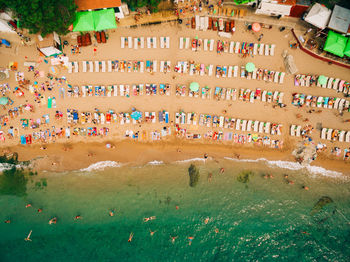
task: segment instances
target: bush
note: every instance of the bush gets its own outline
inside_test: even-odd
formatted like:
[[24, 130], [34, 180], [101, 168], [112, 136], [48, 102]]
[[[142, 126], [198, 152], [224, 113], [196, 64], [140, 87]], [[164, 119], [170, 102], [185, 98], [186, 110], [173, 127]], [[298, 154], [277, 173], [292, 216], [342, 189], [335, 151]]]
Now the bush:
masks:
[[191, 164], [189, 168], [188, 169], [189, 174], [190, 178], [190, 182], [189, 183], [190, 187], [195, 187], [197, 184], [199, 180], [199, 171], [196, 167], [195, 165]]

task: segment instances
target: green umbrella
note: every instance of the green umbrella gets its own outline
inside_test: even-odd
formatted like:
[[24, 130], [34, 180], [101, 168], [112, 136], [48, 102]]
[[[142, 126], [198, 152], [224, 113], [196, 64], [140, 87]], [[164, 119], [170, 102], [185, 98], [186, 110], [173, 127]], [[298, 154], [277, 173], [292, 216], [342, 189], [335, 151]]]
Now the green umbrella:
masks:
[[73, 23], [73, 30], [74, 32], [79, 31], [94, 31], [94, 22], [93, 18], [92, 11], [86, 11], [84, 12], [77, 12], [75, 21]]
[[321, 85], [325, 85], [327, 82], [327, 77], [323, 76], [325, 75], [320, 75], [318, 78], [318, 83]]
[[252, 63], [250, 62], [246, 64], [246, 68], [245, 66], [247, 72], [253, 72], [255, 69], [255, 65]]
[[101, 9], [103, 10], [95, 11], [93, 12], [93, 16], [95, 31], [100, 31], [108, 29], [112, 29], [117, 27], [116, 23], [115, 14], [113, 9]]
[[190, 85], [190, 90], [194, 92], [197, 92], [199, 89], [199, 84], [196, 82], [192, 82]]
[[344, 36], [339, 34], [332, 31], [329, 31], [326, 42], [325, 41], [324, 50], [326, 51], [336, 55], [340, 57], [343, 57], [344, 55], [344, 50], [346, 46], [347, 38]]
[[8, 98], [6, 97], [1, 97], [0, 100], [0, 105], [6, 105], [8, 102]]

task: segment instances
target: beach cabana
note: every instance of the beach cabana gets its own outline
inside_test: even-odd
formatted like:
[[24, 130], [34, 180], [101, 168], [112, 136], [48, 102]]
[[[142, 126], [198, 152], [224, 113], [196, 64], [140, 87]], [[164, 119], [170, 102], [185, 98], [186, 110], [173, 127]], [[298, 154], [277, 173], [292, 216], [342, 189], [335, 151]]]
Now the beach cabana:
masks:
[[349, 58], [350, 56], [350, 38], [348, 38], [347, 44], [344, 50], [344, 55], [348, 56]]
[[321, 29], [325, 29], [327, 25], [331, 15], [332, 11], [318, 3], [315, 3], [312, 7], [307, 15], [304, 20], [314, 26]]
[[346, 46], [347, 38], [339, 34], [332, 31], [329, 31], [327, 39], [324, 46], [324, 50], [328, 52], [336, 55], [340, 57], [343, 57], [344, 55], [344, 50]]
[[113, 9], [105, 9], [101, 10], [92, 12], [94, 24], [94, 29], [95, 31], [99, 31], [116, 28], [117, 27], [116, 22], [114, 11]]
[[47, 57], [54, 56], [58, 56], [56, 55], [62, 54], [62, 49], [61, 42], [60, 38], [56, 32], [53, 32], [53, 34], [48, 35], [44, 38], [41, 37], [41, 35], [38, 35], [37, 40], [37, 48], [40, 53]]
[[76, 14], [76, 18], [73, 24], [73, 30], [74, 32], [89, 31], [94, 31], [94, 23], [92, 11], [86, 11], [84, 12], [77, 12]]

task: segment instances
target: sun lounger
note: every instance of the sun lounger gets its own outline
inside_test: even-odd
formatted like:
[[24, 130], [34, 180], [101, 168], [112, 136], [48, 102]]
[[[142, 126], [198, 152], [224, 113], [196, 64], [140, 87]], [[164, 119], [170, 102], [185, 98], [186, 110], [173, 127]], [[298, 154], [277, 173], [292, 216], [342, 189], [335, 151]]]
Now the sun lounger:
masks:
[[120, 95], [120, 96], [124, 96], [124, 85], [119, 85]]
[[341, 79], [337, 78], [333, 81], [333, 88], [334, 90], [338, 90], [338, 87], [340, 80]]
[[133, 44], [132, 37], [128, 37], [128, 46], [131, 50], [133, 46]]
[[301, 133], [301, 126], [297, 126], [296, 132], [296, 136], [299, 137], [300, 137]]
[[242, 131], [246, 131], [247, 127], [247, 120], [242, 120], [241, 123], [241, 129]]
[[260, 44], [259, 47], [259, 55], [263, 55], [264, 49], [264, 44]]
[[86, 71], [87, 73], [87, 62], [86, 61], [82, 61], [83, 69], [84, 74]]
[[340, 131], [339, 138], [339, 142], [344, 142], [344, 138], [346, 133], [346, 131], [342, 131], [344, 130]]
[[280, 74], [279, 81], [280, 84], [283, 84], [285, 75], [285, 72], [281, 72]]
[[136, 36], [134, 39], [134, 45], [133, 43], [134, 47], [135, 50], [138, 49], [138, 39]]
[[76, 60], [74, 63], [74, 72], [77, 73], [79, 72], [79, 68], [78, 63]]
[[240, 130], [241, 121], [242, 120], [238, 119], [236, 121], [236, 130]]
[[142, 60], [140, 63], [140, 73], [144, 73], [144, 63]]
[[326, 135], [328, 130], [327, 128], [322, 128], [321, 135], [321, 139], [326, 139]]
[[185, 124], [186, 122], [186, 115], [187, 114], [183, 113], [181, 115], [181, 124]]
[[195, 25], [196, 25], [195, 29], [198, 30], [200, 29], [200, 19], [199, 15], [196, 15], [195, 18]]
[[258, 45], [256, 42], [254, 45], [253, 51], [253, 55], [256, 56], [258, 53]]
[[213, 65], [209, 65], [208, 74], [208, 76], [212, 76], [213, 72]]
[[343, 92], [344, 85], [345, 81], [343, 80], [341, 80], [338, 86], [338, 92]]
[[338, 111], [342, 111], [344, 107], [345, 103], [345, 99], [341, 99], [339, 103], [338, 109], [340, 110]]
[[267, 92], [265, 89], [262, 94], [262, 102], [266, 102], [266, 98]]
[[271, 123], [270, 122], [266, 122], [264, 126], [264, 131], [266, 134], [270, 134], [270, 127]]
[[269, 56], [269, 45], [266, 44], [265, 47], [265, 56]]
[[207, 17], [204, 17], [204, 30], [205, 32], [208, 28], [209, 24], [209, 17], [205, 16]]
[[151, 46], [151, 37], [147, 37], [147, 48], [149, 48], [150, 50]]
[[163, 48], [161, 49], [165, 48], [165, 45], [164, 38], [162, 35], [160, 38], [160, 48]]
[[209, 50], [212, 51], [214, 50], [214, 39], [211, 39], [210, 42], [210, 46]]
[[322, 107], [323, 98], [321, 95], [319, 98], [318, 96], [317, 103], [317, 107]]
[[180, 124], [180, 114], [179, 113], [175, 113], [175, 124]]
[[234, 66], [233, 69], [234, 69], [233, 73], [233, 77], [238, 77], [238, 66]]
[[200, 30], [205, 31], [206, 30], [205, 25], [205, 17], [200, 17]]
[[189, 49], [190, 45], [190, 38], [188, 37], [184, 40], [186, 40], [185, 43], [185, 49]]
[[106, 72], [106, 62], [104, 61], [101, 62], [102, 64], [101, 72]]
[[275, 72], [274, 78], [274, 82], [277, 83], [278, 83], [279, 73], [281, 72]]
[[153, 48], [157, 48], [157, 38], [155, 37], [153, 37]]
[[153, 72], [157, 72], [157, 60], [154, 60], [153, 63]]
[[327, 84], [327, 88], [330, 89], [332, 88], [334, 78], [329, 78]]
[[232, 41], [230, 42], [229, 53], [233, 54], [234, 52], [234, 48], [235, 42]]
[[73, 66], [73, 62], [68, 62], [68, 73], [72, 73]]
[[165, 123], [169, 123], [169, 112], [165, 112]]
[[152, 123], [156, 123], [156, 112], [152, 112], [151, 115], [152, 119]]
[[283, 102], [284, 93], [282, 92], [280, 93], [279, 94], [277, 102], [280, 104], [284, 103]]
[[121, 37], [121, 48], [125, 48], [125, 37]]
[[272, 44], [270, 47], [270, 56], [274, 56], [275, 50], [275, 44]]
[[99, 72], [99, 61], [95, 61], [95, 72]]
[[291, 136], [295, 136], [296, 125], [295, 127], [295, 125], [291, 125], [290, 130], [290, 134]]
[[231, 66], [229, 66], [228, 69], [228, 77], [231, 78], [232, 76], [233, 71], [233, 67]]
[[326, 79], [325, 84], [321, 85], [322, 88], [326, 88], [327, 87], [328, 79], [330, 78], [326, 77]]
[[183, 49], [184, 45], [184, 38], [182, 37], [180, 37], [180, 38], [179, 42], [180, 40], [179, 45], [179, 49]]
[[257, 77], [257, 70], [256, 67], [252, 73], [252, 78], [254, 81]]
[[238, 54], [240, 46], [240, 42], [236, 42], [235, 45], [235, 54]]
[[166, 37], [166, 43], [165, 41], [166, 47], [168, 50], [170, 47], [170, 37]]
[[330, 140], [332, 139], [332, 135], [333, 129], [328, 129], [327, 132], [327, 138], [325, 139]]
[[248, 120], [247, 127], [246, 131], [250, 132], [252, 129], [252, 125], [253, 121], [252, 120]]
[[260, 122], [259, 125], [259, 131], [257, 132], [262, 133], [264, 132], [264, 122]]
[[208, 39], [204, 39], [203, 44], [203, 49], [204, 51], [208, 51]]
[[161, 61], [160, 64], [160, 72], [164, 72], [164, 61]]
[[350, 141], [350, 131], [347, 131], [345, 138], [345, 142], [349, 143]]
[[93, 67], [93, 62], [91, 61], [88, 62], [89, 66], [89, 71], [90, 73], [94, 72]]
[[253, 120], [253, 124], [254, 124], [253, 126], [254, 130], [253, 128], [254, 132], [258, 132], [259, 125], [259, 121], [255, 120], [254, 122]]

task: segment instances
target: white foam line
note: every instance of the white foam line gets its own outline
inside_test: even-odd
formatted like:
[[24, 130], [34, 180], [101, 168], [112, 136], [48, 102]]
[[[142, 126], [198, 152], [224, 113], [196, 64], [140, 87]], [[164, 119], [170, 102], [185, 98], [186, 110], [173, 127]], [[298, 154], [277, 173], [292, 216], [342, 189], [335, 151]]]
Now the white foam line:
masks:
[[161, 165], [165, 163], [162, 161], [153, 160], [153, 161], [148, 162], [147, 165]]
[[15, 165], [8, 163], [0, 163], [0, 172], [3, 172], [4, 170], [8, 170], [14, 167], [15, 166], [17, 168], [26, 167], [22, 165]]
[[340, 172], [325, 169], [325, 168], [317, 166], [312, 166], [308, 164], [306, 165], [302, 165], [296, 162], [284, 161], [279, 160], [275, 161], [271, 161], [264, 158], [254, 159], [237, 159], [228, 157], [224, 157], [224, 159], [225, 159], [238, 162], [266, 162], [267, 165], [271, 167], [276, 167], [291, 170], [300, 170], [305, 169], [311, 174], [316, 175], [320, 175], [328, 177], [337, 178], [341, 178], [345, 179], [346, 177]]
[[102, 162], [97, 162], [93, 164], [92, 163], [89, 167], [81, 169], [78, 171], [88, 172], [98, 170], [104, 170], [106, 168], [118, 167], [122, 166], [118, 163], [114, 161], [100, 161]]
[[175, 161], [175, 163], [186, 163], [190, 162], [199, 161], [205, 162], [207, 160], [204, 158], [193, 158], [191, 159], [187, 159], [183, 160]]

